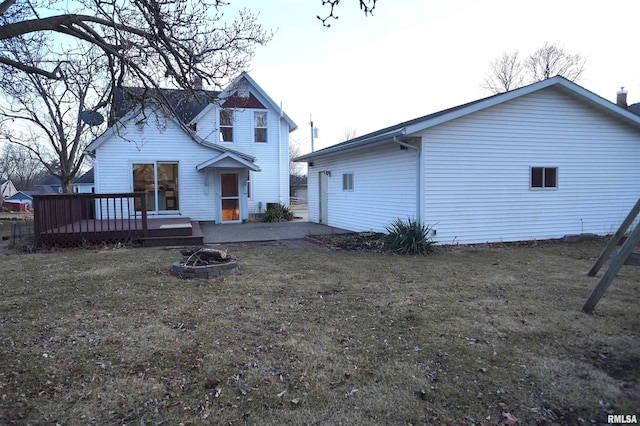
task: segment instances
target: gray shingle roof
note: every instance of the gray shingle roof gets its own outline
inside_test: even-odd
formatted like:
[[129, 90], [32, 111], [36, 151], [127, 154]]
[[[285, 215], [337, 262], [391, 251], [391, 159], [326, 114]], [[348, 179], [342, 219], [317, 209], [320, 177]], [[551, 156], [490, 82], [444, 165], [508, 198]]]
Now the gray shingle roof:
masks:
[[186, 90], [174, 89], [150, 89], [130, 87], [116, 88], [112, 109], [109, 120], [108, 125], [111, 126], [118, 120], [122, 118], [129, 112], [135, 108], [154, 99], [161, 99], [159, 92], [165, 97], [175, 111], [178, 119], [187, 124], [201, 112], [208, 104], [216, 101], [220, 92], [205, 90], [195, 90], [196, 95]]
[[94, 182], [94, 169], [92, 168], [72, 182], [74, 183], [72, 184], [93, 184]]

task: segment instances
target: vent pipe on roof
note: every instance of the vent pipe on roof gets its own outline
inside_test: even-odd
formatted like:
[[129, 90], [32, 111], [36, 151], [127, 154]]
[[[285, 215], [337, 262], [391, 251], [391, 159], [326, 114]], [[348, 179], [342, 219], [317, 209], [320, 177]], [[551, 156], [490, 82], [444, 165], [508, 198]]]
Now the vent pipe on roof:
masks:
[[625, 87], [621, 87], [620, 91], [617, 92], [617, 95], [616, 104], [621, 107], [626, 108], [628, 107], [627, 102], [627, 91], [623, 89]]

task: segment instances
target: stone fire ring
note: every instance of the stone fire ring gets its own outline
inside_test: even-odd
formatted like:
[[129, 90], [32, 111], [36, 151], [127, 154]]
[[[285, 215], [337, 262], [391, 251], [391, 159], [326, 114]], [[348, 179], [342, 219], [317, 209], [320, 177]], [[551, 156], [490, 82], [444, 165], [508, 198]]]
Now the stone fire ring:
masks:
[[184, 265], [184, 261], [178, 261], [174, 262], [170, 270], [181, 278], [204, 278], [224, 276], [238, 273], [238, 265], [236, 259], [231, 259], [222, 263], [211, 264], [207, 265], [195, 266]]

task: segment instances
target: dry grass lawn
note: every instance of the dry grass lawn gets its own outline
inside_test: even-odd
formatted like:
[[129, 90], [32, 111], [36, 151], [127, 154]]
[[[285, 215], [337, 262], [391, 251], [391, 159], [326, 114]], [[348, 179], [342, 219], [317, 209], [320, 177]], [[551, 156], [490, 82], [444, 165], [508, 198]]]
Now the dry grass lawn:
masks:
[[276, 243], [225, 246], [240, 263], [241, 275], [209, 280], [181, 280], [167, 272], [172, 262], [181, 258], [177, 250], [139, 249], [101, 249], [1, 255], [0, 314], [0, 423], [13, 424], [175, 425], [180, 424], [411, 425], [434, 424], [604, 424], [608, 414], [640, 414], [640, 268], [624, 267], [591, 316], [581, 313], [581, 306], [598, 279], [585, 276], [606, 240], [568, 244], [548, 241], [530, 246], [458, 247], [427, 257], [403, 257], [312, 248], [292, 248]]

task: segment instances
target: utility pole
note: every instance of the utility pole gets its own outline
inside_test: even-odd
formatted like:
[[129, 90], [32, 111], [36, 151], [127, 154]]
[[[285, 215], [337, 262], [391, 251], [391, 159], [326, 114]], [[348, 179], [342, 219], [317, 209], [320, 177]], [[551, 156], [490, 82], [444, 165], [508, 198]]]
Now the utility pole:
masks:
[[313, 122], [311, 114], [310, 117], [311, 140], [311, 152], [314, 152], [314, 138], [317, 138], [318, 133], [318, 129], [314, 127], [314, 123]]

